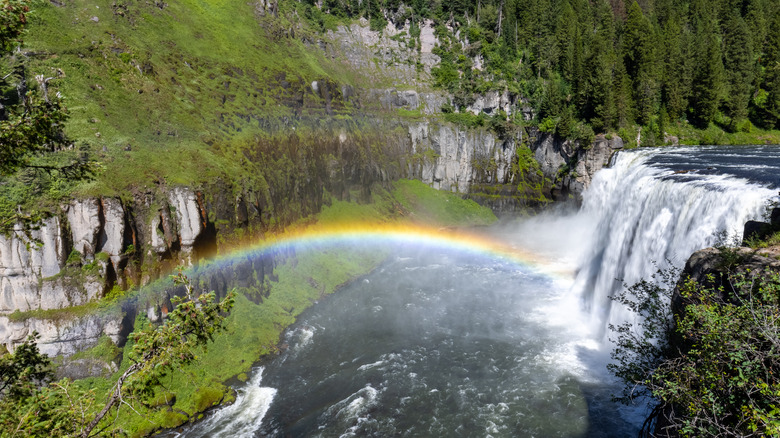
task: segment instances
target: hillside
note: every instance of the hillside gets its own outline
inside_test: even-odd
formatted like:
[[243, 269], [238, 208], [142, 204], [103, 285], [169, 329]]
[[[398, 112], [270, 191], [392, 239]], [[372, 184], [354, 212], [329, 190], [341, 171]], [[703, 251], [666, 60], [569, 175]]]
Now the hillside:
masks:
[[[359, 138], [370, 136], [385, 144], [384, 133], [411, 124], [434, 121], [493, 133], [496, 138], [527, 145], [544, 168], [545, 153], [536, 152], [542, 137], [549, 135], [587, 147], [597, 133], [619, 135], [628, 145], [780, 143], [777, 126], [774, 60], [780, 42], [773, 27], [775, 0], [752, 1], [740, 6], [721, 1], [706, 7], [700, 2], [585, 2], [564, 0], [457, 2], [391, 2], [378, 6], [337, 0], [323, 4], [283, 0], [252, 3], [196, 2], [39, 1], [33, 4], [22, 49], [24, 72], [51, 78], [50, 86], [63, 96], [69, 117], [64, 130], [74, 151], [99, 163], [101, 171], [92, 183], [76, 184], [66, 178], [38, 178], [24, 174], [4, 179], [1, 217], [12, 217], [17, 204], [29, 211], [50, 210], [70, 196], [124, 196], [134, 188], [171, 184], [196, 187], [221, 178], [233, 184], [256, 179], [262, 172], [248, 162], [263, 141], [284, 141], [294, 136], [315, 142], [338, 133]], [[513, 181], [526, 180], [548, 196], [577, 165], [569, 152], [539, 179], [534, 172]], [[719, 52], [704, 63], [708, 38], [715, 38]], [[713, 94], [707, 98], [696, 86], [711, 82]], [[703, 68], [712, 66], [711, 79]], [[499, 187], [486, 193], [507, 192]]]

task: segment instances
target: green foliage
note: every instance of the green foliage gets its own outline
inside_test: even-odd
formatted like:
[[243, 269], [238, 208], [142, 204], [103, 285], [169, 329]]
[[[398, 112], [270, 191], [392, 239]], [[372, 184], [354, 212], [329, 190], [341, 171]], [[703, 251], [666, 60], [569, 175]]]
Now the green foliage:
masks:
[[[49, 359], [39, 353], [33, 336], [16, 349], [14, 353], [0, 358], [0, 390], [7, 393], [0, 400], [0, 423], [6, 431], [15, 430], [27, 436], [79, 436], [84, 437], [114, 435], [121, 432], [110, 412], [117, 412], [121, 405], [132, 400], [150, 406], [158, 406], [155, 396], [163, 378], [197, 361], [196, 353], [205, 351], [206, 346], [224, 328], [223, 323], [234, 302], [234, 293], [216, 303], [214, 293], [202, 294], [196, 298], [186, 277], [180, 272], [173, 280], [183, 289], [184, 297], [175, 297], [171, 300], [176, 306], [167, 316], [164, 322], [156, 327], [148, 326], [133, 333], [126, 360], [128, 364], [114, 379], [110, 390], [104, 393], [97, 391], [98, 385], [90, 389], [74, 384], [67, 379], [46, 385], [45, 379], [49, 377]], [[119, 350], [106, 338], [94, 349], [81, 355], [110, 360], [115, 358]], [[204, 408], [214, 403], [216, 397], [212, 389], [204, 389], [196, 400]], [[172, 422], [169, 426], [180, 424], [180, 420]]]
[[548, 116], [541, 121], [538, 126], [539, 130], [544, 133], [554, 133], [557, 125], [557, 121], [552, 117]]
[[[611, 328], [617, 335], [611, 370], [627, 384], [622, 400], [629, 400], [641, 395], [651, 396], [658, 402], [651, 416], [665, 427], [662, 432], [680, 436], [776, 436], [780, 431], [780, 348], [780, 274], [772, 272], [755, 275], [749, 272], [731, 273], [728, 281], [720, 287], [706, 287], [689, 280], [678, 284], [679, 298], [683, 304], [673, 318], [670, 309], [671, 283], [641, 282], [616, 299], [643, 318], [638, 330], [630, 323]], [[652, 433], [653, 421], [645, 424]], [[714, 285], [714, 278], [710, 277], [707, 281]]]
[[89, 349], [75, 353], [70, 359], [74, 360], [83, 359], [95, 359], [107, 364], [113, 362], [119, 358], [121, 354], [121, 351], [108, 336], [104, 335], [98, 340], [96, 345]]
[[17, 222], [28, 226], [40, 219], [39, 215], [22, 213], [19, 208], [24, 202], [13, 205], [13, 198], [19, 199], [19, 193], [27, 191], [26, 195], [41, 196], [58, 199], [68, 193], [68, 184], [64, 181], [76, 181], [92, 177], [96, 167], [85, 155], [59, 151], [72, 145], [62, 132], [67, 115], [60, 93], [50, 89], [50, 82], [57, 78], [56, 74], [50, 77], [43, 73], [35, 74], [33, 79], [28, 72], [30, 68], [29, 58], [21, 54], [19, 48], [23, 31], [28, 22], [27, 16], [31, 2], [26, 0], [1, 0], [0, 5], [0, 197], [4, 198], [0, 204], [0, 233], [8, 233]]
[[512, 172], [516, 175], [518, 182], [518, 190], [526, 195], [527, 198], [531, 200], [544, 203], [549, 201], [544, 195], [544, 191], [545, 185], [549, 183], [545, 178], [540, 166], [533, 153], [530, 149], [524, 146], [519, 146], [516, 151], [518, 158], [517, 162], [512, 167]]
[[449, 122], [468, 128], [476, 128], [485, 126], [485, 118], [482, 114], [476, 115], [472, 113], [468, 112], [464, 112], [456, 113], [452, 112], [444, 113], [444, 119]]
[[46, 355], [40, 353], [37, 346], [37, 340], [41, 337], [35, 332], [11, 353], [0, 356], [0, 401], [17, 401], [31, 396], [38, 385], [51, 377], [50, 361]]
[[659, 271], [651, 278], [626, 287], [612, 298], [614, 304], [623, 306], [634, 314], [639, 322], [637, 327], [634, 322], [625, 322], [618, 325], [609, 324], [609, 328], [615, 338], [609, 338], [616, 345], [611, 355], [614, 362], [606, 367], [626, 384], [621, 395], [617, 399], [626, 403], [638, 398], [652, 395], [652, 390], [644, 385], [646, 381], [665, 359], [672, 356], [671, 338], [674, 331], [674, 321], [671, 309], [671, 301], [673, 289], [679, 274], [678, 270]]
[[395, 185], [392, 195], [396, 202], [402, 206], [404, 211], [416, 221], [443, 226], [473, 226], [488, 225], [496, 221], [496, 217], [490, 209], [478, 205], [475, 201], [463, 198], [457, 194], [435, 190], [420, 181], [412, 180], [399, 180]]
[[234, 304], [234, 294], [230, 294], [220, 302], [215, 302], [215, 294], [212, 292], [194, 297], [192, 288], [184, 274], [180, 272], [174, 279], [176, 284], [184, 287], [185, 297], [173, 297], [171, 301], [175, 307], [167, 316], [165, 321], [160, 327], [150, 327], [130, 334], [134, 345], [129, 356], [133, 364], [125, 373], [127, 377], [127, 387], [130, 393], [145, 398], [153, 395], [155, 388], [161, 384], [161, 379], [181, 366], [190, 364], [195, 360], [197, 348], [204, 347], [213, 339], [215, 334], [223, 329], [222, 322]]
[[[40, 411], [39, 420], [25, 422], [21, 426], [33, 436], [61, 436], [88, 426], [88, 420], [99, 414], [116, 392], [118, 380], [125, 380], [123, 399], [133, 404], [132, 410], [125, 405], [113, 407], [98, 427], [109, 426], [106, 430], [141, 436], [152, 433], [162, 427], [176, 427], [217, 402], [228, 402], [232, 396], [222, 382], [248, 371], [253, 363], [263, 356], [276, 351], [281, 332], [303, 311], [325, 295], [332, 293], [342, 285], [376, 267], [388, 255], [375, 249], [349, 250], [332, 248], [313, 247], [309, 250], [301, 250], [274, 267], [275, 281], [266, 281], [257, 287], [238, 289], [230, 314], [222, 321], [220, 330], [201, 330], [201, 338], [214, 337], [208, 348], [203, 345], [191, 345], [199, 338], [179, 335], [209, 318], [217, 304], [212, 301], [204, 307], [202, 299], [213, 299], [211, 294], [169, 313], [163, 325], [155, 327], [142, 314], [136, 318], [136, 331], [125, 345], [121, 369], [110, 378], [92, 378], [76, 382], [62, 381], [40, 389], [36, 401], [24, 406], [14, 405], [12, 423], [19, 424], [19, 413]], [[372, 203], [363, 204], [333, 200], [314, 220], [325, 225], [349, 221], [386, 222], [409, 219], [446, 226], [486, 225], [496, 220], [491, 211], [455, 194], [437, 191], [418, 181], [402, 181], [395, 182], [391, 192], [375, 187], [372, 191]], [[118, 350], [109, 338], [102, 338], [96, 347], [79, 354], [73, 358], [92, 358], [108, 362], [116, 359]], [[192, 309], [206, 314], [191, 318]], [[85, 421], [80, 421], [82, 411], [89, 413]], [[186, 351], [178, 351], [188, 345], [193, 347]], [[55, 418], [60, 426], [52, 427]]]

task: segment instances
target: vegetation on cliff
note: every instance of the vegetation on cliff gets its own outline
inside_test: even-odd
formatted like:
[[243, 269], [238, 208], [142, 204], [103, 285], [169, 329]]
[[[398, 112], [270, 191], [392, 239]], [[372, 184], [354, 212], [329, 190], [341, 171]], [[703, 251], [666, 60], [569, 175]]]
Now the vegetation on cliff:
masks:
[[[134, 188], [170, 183], [192, 185], [219, 178], [238, 183], [250, 176], [235, 160], [261, 140], [302, 129], [335, 131], [334, 126], [363, 131], [366, 119], [379, 113], [377, 103], [367, 101], [359, 90], [393, 85], [376, 78], [373, 67], [362, 70], [333, 57], [336, 44], [321, 33], [365, 18], [373, 29], [382, 31], [389, 22], [400, 28], [407, 24], [407, 33], [392, 36], [405, 47], [421, 51], [422, 26], [433, 26], [440, 63], [434, 68], [431, 84], [451, 94], [451, 104], [444, 105], [442, 118], [469, 125], [477, 122], [504, 136], [522, 125], [534, 125], [544, 132], [588, 142], [595, 132], [618, 131], [628, 145], [661, 143], [666, 133], [685, 143], [727, 143], [780, 142], [777, 132], [760, 130], [777, 127], [775, 66], [778, 50], [776, 0], [741, 2], [625, 2], [557, 0], [412, 1], [358, 2], [344, 0], [241, 3], [88, 2], [6, 1], [15, 8], [32, 6], [33, 12], [24, 14], [28, 29], [23, 46], [15, 36], [8, 37], [3, 60], [3, 104], [6, 112], [19, 99], [17, 85], [23, 84], [40, 95], [46, 88], [35, 85], [38, 75], [47, 81], [49, 102], [67, 105], [68, 120], [59, 139], [69, 139], [57, 167], [95, 158], [103, 169], [93, 183], [76, 186], [66, 179], [24, 172], [4, 177], [0, 189], [0, 211], [8, 224], [14, 222], [14, 209], [29, 213], [44, 206], [50, 210], [74, 191], [83, 195], [125, 194]], [[481, 94], [506, 91], [512, 95], [513, 114], [496, 111], [488, 117], [460, 116]], [[394, 112], [380, 117], [419, 118], [417, 109], [413, 115]]]
[[[277, 251], [252, 257], [272, 259], [270, 271], [250, 273], [257, 281], [248, 286], [240, 286], [242, 279], [229, 279], [236, 284], [235, 306], [224, 321], [224, 330], [214, 334], [213, 341], [207, 349], [194, 348], [197, 360], [183, 366], [163, 379], [164, 386], [143, 394], [143, 403], [135, 403], [132, 410], [126, 405], [120, 406], [111, 428], [131, 436], [144, 436], [162, 428], [174, 427], [198, 417], [200, 413], [215, 405], [232, 401], [235, 396], [225, 382], [232, 378], [244, 380], [252, 365], [264, 356], [278, 351], [281, 332], [296, 320], [297, 316], [311, 305], [337, 290], [342, 285], [378, 266], [388, 254], [376, 248], [332, 248], [308, 250], [303, 246], [287, 250], [283, 246]], [[436, 191], [418, 181], [401, 180], [395, 183], [391, 191], [373, 186], [370, 202], [360, 204], [329, 198], [321, 213], [300, 220], [278, 234], [266, 236], [283, 242], [287, 233], [359, 221], [365, 224], [411, 223], [453, 227], [489, 224], [496, 220], [491, 211], [452, 193]], [[106, 337], [95, 348], [75, 355], [74, 360], [89, 358], [106, 363], [120, 361], [118, 370], [107, 375], [78, 380], [65, 387], [72, 393], [89, 392], [94, 400], [105, 400], [110, 396], [115, 383], [133, 364], [133, 351], [139, 349], [132, 334], [130, 341], [120, 350]], [[119, 302], [110, 301], [108, 307], [135, 308], [135, 332], [146, 330], [156, 325], [148, 319], [147, 310], [166, 306], [165, 298], [171, 286], [168, 282], [159, 282], [141, 290], [128, 292]], [[223, 269], [227, 271], [247, 261], [250, 257], [243, 256], [203, 263], [188, 275], [199, 289], [207, 288]], [[67, 318], [69, 314], [81, 315], [81, 310], [70, 308], [50, 312], [49, 318]], [[63, 398], [47, 398], [54, 407], [69, 406]], [[102, 405], [96, 404], [86, 409], [87, 414], [94, 415]], [[36, 312], [16, 315], [18, 319], [39, 316]], [[34, 437], [37, 429], [28, 429], [26, 425], [21, 428]], [[93, 305], [86, 305], [93, 311], [102, 309]], [[63, 359], [58, 357], [54, 363], [61, 363]], [[129, 307], [121, 303], [134, 303]]]
[[138, 327], [132, 335], [132, 347], [128, 349], [128, 363], [112, 382], [110, 392], [96, 395], [93, 388], [73, 384], [68, 378], [50, 383], [53, 376], [48, 357], [39, 353], [35, 345], [36, 335], [32, 336], [15, 351], [0, 358], [0, 432], [4, 436], [78, 436], [85, 438], [96, 436], [114, 436], [123, 432], [114, 419], [120, 408], [125, 407], [135, 410], [134, 405], [149, 407], [167, 376], [196, 361], [198, 352], [206, 346], [223, 327], [223, 322], [233, 305], [234, 293], [217, 302], [214, 292], [196, 295], [187, 277], [180, 273], [173, 280], [184, 289], [183, 298], [173, 297], [175, 308], [169, 313], [163, 323], [155, 327]]
[[[711, 257], [716, 264], [710, 273], [688, 267], [682, 277], [675, 271], [661, 272], [655, 280], [638, 283], [614, 299], [638, 315], [640, 322], [611, 326], [617, 345], [612, 355], [615, 362], [607, 367], [627, 384], [619, 400], [629, 403], [636, 399], [651, 402], [654, 407], [643, 427], [648, 436], [740, 436], [777, 436], [780, 432], [780, 320], [780, 275], [776, 270], [750, 269], [742, 265], [751, 255], [743, 250], [723, 248]], [[689, 274], [699, 271], [695, 279]]]
[[0, 5], [0, 196], [0, 233], [5, 233], [18, 222], [28, 226], [41, 218], [37, 216], [23, 213], [13, 198], [6, 195], [8, 182], [4, 179], [15, 174], [18, 185], [36, 186], [39, 191], [60, 191], [74, 181], [81, 180], [91, 175], [95, 166], [84, 153], [67, 149], [73, 149], [73, 145], [62, 132], [67, 115], [60, 93], [49, 89], [49, 84], [57, 75], [38, 74], [33, 77], [27, 73], [26, 56], [17, 49], [21, 43], [30, 12], [29, 2], [22, 0], [5, 0]]

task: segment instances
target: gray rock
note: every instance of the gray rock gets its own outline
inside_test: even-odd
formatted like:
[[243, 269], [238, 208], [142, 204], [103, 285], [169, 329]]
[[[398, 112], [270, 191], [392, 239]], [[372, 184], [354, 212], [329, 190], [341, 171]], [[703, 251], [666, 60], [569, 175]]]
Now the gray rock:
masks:
[[746, 244], [746, 241], [753, 239], [764, 239], [771, 235], [774, 229], [770, 223], [750, 220], [746, 222], [744, 227], [743, 234], [743, 244]]
[[[513, 139], [505, 143], [497, 139], [492, 133], [482, 130], [467, 130], [447, 124], [432, 124], [428, 122], [409, 125], [408, 130], [413, 152], [419, 157], [419, 173], [420, 179], [436, 189], [467, 193], [473, 183], [504, 183], [511, 182], [511, 171], [512, 163], [515, 158], [515, 144]], [[489, 171], [485, 169], [475, 165], [479, 163], [491, 163]]]
[[[349, 26], [341, 26], [335, 31], [328, 31], [326, 39], [330, 42], [322, 46], [328, 56], [334, 59], [342, 59], [352, 66], [375, 76], [391, 80], [398, 85], [426, 85], [432, 68], [438, 64], [440, 58], [431, 52], [438, 42], [434, 30], [434, 24], [430, 19], [423, 22], [420, 29], [419, 45], [416, 40], [412, 48], [409, 22], [395, 24], [392, 19], [384, 30], [372, 31], [367, 20], [362, 20]], [[417, 67], [418, 63], [422, 68], [420, 72]]]
[[11, 351], [36, 330], [40, 335], [38, 346], [41, 352], [49, 356], [68, 355], [94, 346], [102, 335], [108, 335], [114, 343], [118, 343], [121, 325], [121, 317], [117, 315], [88, 315], [83, 317], [66, 320], [51, 320], [31, 318], [21, 321], [11, 321], [6, 317], [0, 316], [0, 343]]
[[[724, 251], [734, 252], [725, 256], [722, 250], [715, 248], [706, 248], [696, 252], [688, 259], [672, 297], [672, 311], [678, 315], [692, 298], [685, 298], [681, 295], [680, 286], [689, 279], [698, 283], [706, 288], [718, 291], [724, 301], [728, 302], [743, 294], [750, 293], [750, 290], [734, 290], [735, 280], [735, 275], [741, 275], [747, 278], [754, 276], [760, 277], [769, 272], [775, 273], [780, 272], [780, 261], [757, 253], [751, 248], [741, 247], [743, 248], [728, 248]], [[729, 261], [733, 262], [735, 255], [738, 259], [738, 264], [729, 266]]]
[[776, 208], [778, 207], [772, 209], [770, 217], [770, 222], [773, 227], [780, 228], [780, 208]]
[[67, 219], [70, 226], [71, 234], [73, 245], [73, 250], [80, 252], [85, 258], [90, 259], [94, 257], [98, 243], [97, 239], [101, 229], [100, 212], [100, 205], [97, 199], [73, 200], [66, 208]]
[[115, 270], [118, 270], [118, 266], [125, 248], [124, 245], [125, 219], [124, 210], [121, 203], [118, 199], [108, 198], [103, 198], [102, 204], [105, 221], [100, 243], [101, 246], [100, 251], [108, 254]]
[[196, 240], [204, 229], [204, 225], [199, 204], [196, 195], [191, 189], [185, 188], [175, 188], [168, 193], [168, 198], [171, 206], [175, 211], [176, 220], [178, 225], [178, 239], [181, 245], [182, 254], [186, 257], [188, 263], [192, 264], [191, 253]]
[[57, 275], [64, 264], [66, 256], [58, 218], [52, 217], [43, 221], [39, 229], [30, 231], [29, 239], [22, 231], [21, 226], [17, 226], [14, 232], [9, 236], [0, 235], [0, 312], [12, 312], [16, 310], [25, 311], [40, 308], [51, 308], [48, 300], [43, 300], [43, 307], [39, 285], [40, 279]]
[[[557, 183], [556, 190], [579, 197], [588, 186], [597, 171], [608, 166], [611, 159], [615, 152], [623, 148], [623, 142], [620, 137], [614, 136], [609, 140], [603, 135], [597, 135], [589, 148], [582, 148], [577, 143], [570, 140], [562, 140], [551, 134], [536, 132], [537, 140], [533, 142], [531, 147], [545, 177]], [[559, 172], [568, 166], [570, 173], [559, 179]]]

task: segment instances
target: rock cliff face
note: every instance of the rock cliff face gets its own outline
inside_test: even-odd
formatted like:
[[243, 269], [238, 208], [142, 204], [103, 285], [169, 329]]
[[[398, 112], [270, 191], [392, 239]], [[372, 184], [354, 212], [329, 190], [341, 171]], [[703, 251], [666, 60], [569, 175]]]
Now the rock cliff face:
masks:
[[347, 27], [341, 26], [335, 31], [328, 31], [327, 39], [333, 43], [320, 42], [326, 53], [334, 59], [342, 59], [356, 69], [401, 85], [423, 84], [429, 76], [431, 69], [439, 63], [439, 57], [431, 52], [439, 41], [434, 34], [434, 24], [432, 20], [425, 20], [420, 27], [419, 37], [412, 37], [410, 30], [410, 25], [408, 21], [396, 23], [391, 19], [383, 31], [372, 31], [367, 20], [361, 18], [360, 22]]
[[[409, 125], [408, 130], [412, 151], [417, 158], [413, 172], [423, 181], [440, 190], [468, 193], [473, 183], [492, 184], [504, 184], [513, 182], [512, 165], [516, 155], [516, 143], [514, 138], [502, 141], [487, 131], [467, 130], [444, 124], [422, 123]], [[489, 171], [485, 171], [477, 164], [490, 162], [495, 166]]]
[[126, 204], [115, 198], [95, 198], [75, 200], [64, 206], [60, 215], [44, 220], [38, 229], [26, 234], [20, 228], [9, 236], [0, 236], [0, 312], [58, 309], [81, 305], [101, 296], [120, 279], [124, 281], [135, 274], [127, 263], [134, 248], [149, 248], [149, 255], [156, 254], [159, 259], [174, 249], [179, 260], [187, 263], [192, 261], [193, 248], [204, 230], [203, 207], [192, 189], [176, 188], [168, 191], [168, 203], [152, 213], [150, 220], [128, 222], [134, 211], [148, 216], [152, 206], [140, 200], [134, 204]]
[[121, 323], [122, 319], [120, 315], [111, 315], [95, 314], [76, 319], [59, 320], [31, 318], [20, 321], [12, 321], [8, 318], [0, 316], [0, 339], [5, 347], [10, 349], [22, 342], [33, 332], [38, 332], [40, 336], [38, 345], [41, 352], [50, 356], [63, 355], [67, 356], [95, 345], [101, 336], [107, 336], [116, 344], [120, 343]]
[[[608, 139], [603, 135], [596, 136], [592, 144], [585, 148], [571, 140], [562, 140], [551, 134], [541, 133], [535, 130], [531, 133], [536, 139], [531, 146], [535, 158], [540, 165], [545, 177], [554, 182], [553, 195], [564, 197], [570, 194], [578, 198], [590, 183], [593, 175], [599, 170], [609, 165], [610, 160], [614, 153], [624, 147], [623, 140], [619, 137], [615, 136]], [[567, 169], [573, 172], [559, 176], [561, 169]]]
[[28, 238], [19, 226], [10, 236], [0, 235], [0, 311], [27, 310], [38, 308], [62, 307], [68, 304], [66, 294], [57, 294], [47, 285], [39, 284], [40, 279], [54, 276], [59, 273], [67, 255], [59, 218], [53, 217], [43, 221], [39, 229], [31, 231]]

